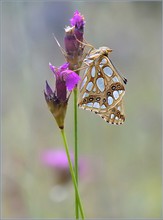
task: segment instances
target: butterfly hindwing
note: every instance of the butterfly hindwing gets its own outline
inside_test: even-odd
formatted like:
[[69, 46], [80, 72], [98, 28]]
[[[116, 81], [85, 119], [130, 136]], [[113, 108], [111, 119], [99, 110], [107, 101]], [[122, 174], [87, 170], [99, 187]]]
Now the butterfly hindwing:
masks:
[[123, 102], [121, 99], [120, 103], [119, 103], [115, 106], [113, 108], [109, 109], [107, 113], [99, 114], [98, 115], [104, 119], [104, 120], [110, 124], [113, 124], [118, 125], [123, 124], [123, 123], [125, 120], [124, 111]]

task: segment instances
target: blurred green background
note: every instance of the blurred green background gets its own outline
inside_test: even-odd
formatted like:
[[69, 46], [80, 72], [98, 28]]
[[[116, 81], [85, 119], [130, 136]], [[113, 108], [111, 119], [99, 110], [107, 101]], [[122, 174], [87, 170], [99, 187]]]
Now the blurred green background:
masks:
[[[52, 35], [53, 32], [63, 47], [64, 27], [69, 24], [69, 20], [77, 8], [84, 16], [86, 21], [85, 30], [85, 39], [96, 47], [107, 46], [113, 49], [111, 56], [112, 61], [128, 80], [126, 88], [125, 101], [126, 122], [121, 126], [109, 125], [99, 117], [89, 111], [79, 110], [79, 156], [87, 159], [89, 172], [80, 179], [80, 190], [87, 218], [161, 218], [161, 212], [161, 80], [161, 18], [162, 14], [161, 7], [161, 2], [149, 2], [145, 1], [135, 2], [81, 2], [11, 1], [3, 1], [1, 5], [2, 69], [2, 164], [3, 179], [2, 218], [66, 218], [74, 216], [74, 194], [72, 184], [68, 183], [64, 185], [64, 190], [69, 194], [61, 201], [56, 201], [51, 194], [56, 182], [54, 173], [42, 164], [40, 160], [40, 154], [44, 149], [55, 148], [64, 149], [60, 133], [48, 109], [44, 99], [43, 92], [45, 85], [45, 80], [49, 80], [50, 86], [54, 84], [53, 76], [49, 68], [48, 63], [58, 66], [64, 62], [64, 58]], [[69, 103], [66, 121], [66, 129], [69, 146], [73, 149], [74, 138], [73, 133], [73, 95]]]

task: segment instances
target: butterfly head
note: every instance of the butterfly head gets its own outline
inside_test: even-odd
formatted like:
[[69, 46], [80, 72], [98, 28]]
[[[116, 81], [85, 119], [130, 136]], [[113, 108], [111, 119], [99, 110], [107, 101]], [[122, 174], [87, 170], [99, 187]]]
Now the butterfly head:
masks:
[[101, 55], [106, 55], [107, 57], [109, 53], [112, 52], [112, 49], [111, 49], [107, 47], [103, 46], [104, 47], [100, 47], [98, 50]]
[[90, 61], [91, 62], [96, 59], [100, 57], [107, 56], [108, 58], [109, 53], [112, 52], [112, 49], [111, 49], [107, 47], [103, 46], [103, 47], [98, 48], [100, 49], [93, 49], [86, 58], [85, 60], [84, 58], [84, 62], [87, 63]]

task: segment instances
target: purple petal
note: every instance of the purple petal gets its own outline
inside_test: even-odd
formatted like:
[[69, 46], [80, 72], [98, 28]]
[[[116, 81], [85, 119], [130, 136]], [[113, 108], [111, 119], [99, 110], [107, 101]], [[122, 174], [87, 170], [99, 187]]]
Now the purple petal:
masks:
[[49, 61], [49, 66], [53, 73], [55, 74], [57, 69], [55, 66], [53, 66]]
[[79, 75], [78, 75], [74, 72], [70, 70], [67, 70], [63, 72], [63, 75], [66, 82], [66, 86], [69, 91], [73, 90], [74, 88], [78, 83], [80, 79], [81, 79]]
[[50, 96], [54, 93], [53, 92], [47, 81], [46, 82], [46, 92], [48, 96]]
[[59, 71], [61, 72], [66, 70], [69, 66], [69, 63], [65, 63], [59, 67]]
[[74, 13], [73, 19], [72, 17], [70, 20], [70, 22], [72, 26], [78, 26], [76, 27], [80, 28], [85, 25], [83, 24], [85, 23], [84, 20], [84, 17], [79, 13], [80, 12], [76, 10]]
[[[64, 79], [63, 80], [63, 75], [62, 75], [58, 77], [57, 76], [56, 83], [56, 91], [57, 97], [60, 101], [64, 102], [66, 101], [67, 93], [66, 83]], [[62, 73], [63, 72], [59, 73], [62, 74]]]

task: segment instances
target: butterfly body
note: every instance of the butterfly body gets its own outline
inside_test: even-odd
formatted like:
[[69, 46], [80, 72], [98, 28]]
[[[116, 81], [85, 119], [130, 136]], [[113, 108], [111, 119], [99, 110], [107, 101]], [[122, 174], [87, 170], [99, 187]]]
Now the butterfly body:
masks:
[[125, 93], [125, 84], [127, 80], [120, 75], [112, 63], [108, 56], [112, 49], [105, 47], [101, 47], [98, 49], [93, 49], [89, 54], [84, 61], [87, 66], [85, 70], [85, 73], [80, 86], [80, 93], [79, 97], [78, 106], [83, 109], [93, 111], [101, 117], [106, 121], [111, 124], [117, 124], [117, 125], [121, 124], [125, 121], [124, 110], [122, 102], [122, 99]]

